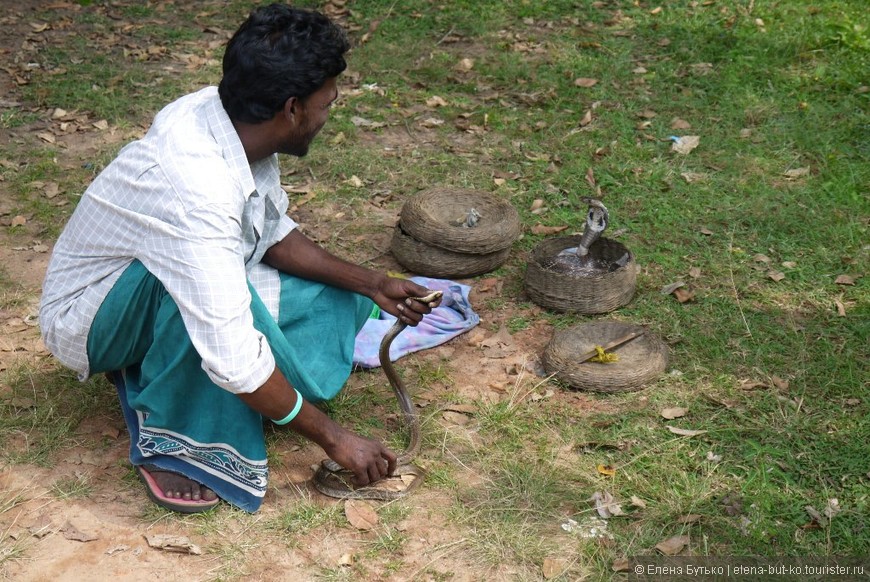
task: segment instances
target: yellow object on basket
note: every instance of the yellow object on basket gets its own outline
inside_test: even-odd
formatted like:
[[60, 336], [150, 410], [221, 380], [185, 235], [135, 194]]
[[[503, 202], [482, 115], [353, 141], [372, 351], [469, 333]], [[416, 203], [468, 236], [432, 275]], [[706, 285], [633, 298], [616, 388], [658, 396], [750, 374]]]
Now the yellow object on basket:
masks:
[[613, 363], [619, 360], [619, 356], [615, 353], [607, 353], [603, 347], [595, 345], [594, 350], [598, 353], [587, 361], [590, 362], [605, 363]]

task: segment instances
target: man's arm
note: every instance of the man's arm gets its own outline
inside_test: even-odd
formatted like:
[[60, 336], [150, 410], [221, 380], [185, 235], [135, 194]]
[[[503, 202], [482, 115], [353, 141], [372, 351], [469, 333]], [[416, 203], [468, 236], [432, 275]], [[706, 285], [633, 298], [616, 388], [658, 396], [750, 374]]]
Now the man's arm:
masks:
[[271, 247], [264, 255], [263, 262], [285, 273], [355, 292], [369, 297], [384, 310], [412, 326], [417, 325], [422, 319], [423, 315], [430, 312], [437, 303], [425, 304], [409, 298], [425, 296], [429, 291], [425, 288], [409, 280], [390, 277], [386, 275], [343, 260], [331, 254], [310, 240], [297, 230], [293, 230], [283, 239]]
[[[362, 437], [340, 426], [316, 407], [304, 401], [297, 416], [288, 425], [291, 429], [321, 446], [329, 457], [345, 468], [354, 473], [353, 483], [359, 486], [380, 480], [395, 471], [396, 455], [378, 441]], [[296, 399], [300, 397], [276, 367], [267, 382], [254, 392], [237, 395], [248, 405], [268, 418], [277, 419], [283, 418], [296, 404]]]

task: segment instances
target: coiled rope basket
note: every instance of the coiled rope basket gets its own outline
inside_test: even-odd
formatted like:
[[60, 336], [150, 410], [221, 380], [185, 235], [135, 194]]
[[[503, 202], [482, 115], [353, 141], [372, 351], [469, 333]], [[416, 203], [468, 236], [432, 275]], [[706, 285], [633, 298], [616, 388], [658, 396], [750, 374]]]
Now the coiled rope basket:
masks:
[[[666, 344], [642, 326], [611, 320], [601, 320], [576, 326], [555, 332], [542, 355], [542, 363], [546, 372], [572, 388], [589, 391], [611, 393], [637, 391], [653, 381], [666, 370], [668, 359], [668, 350]], [[638, 331], [644, 334], [612, 350], [618, 357], [617, 361], [610, 363], [602, 363], [587, 361], [579, 363], [580, 356], [594, 350], [596, 346], [603, 346]]]

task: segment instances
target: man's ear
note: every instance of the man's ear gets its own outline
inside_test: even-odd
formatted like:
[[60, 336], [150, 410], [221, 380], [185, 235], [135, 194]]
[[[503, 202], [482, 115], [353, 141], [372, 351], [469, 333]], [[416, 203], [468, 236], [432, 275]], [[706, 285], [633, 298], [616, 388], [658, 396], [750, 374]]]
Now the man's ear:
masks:
[[283, 109], [283, 113], [286, 120], [290, 122], [295, 122], [297, 116], [299, 112], [300, 103], [297, 97], [291, 96], [285, 101]]

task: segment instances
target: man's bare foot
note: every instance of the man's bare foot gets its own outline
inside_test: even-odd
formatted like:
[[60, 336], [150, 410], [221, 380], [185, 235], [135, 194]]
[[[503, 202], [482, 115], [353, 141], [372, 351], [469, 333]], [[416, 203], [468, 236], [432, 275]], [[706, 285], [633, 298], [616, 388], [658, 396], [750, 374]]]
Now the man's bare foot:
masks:
[[145, 466], [166, 497], [177, 499], [200, 501], [212, 501], [218, 498], [215, 492], [208, 488], [192, 480], [177, 473], [165, 471], [150, 465]]

